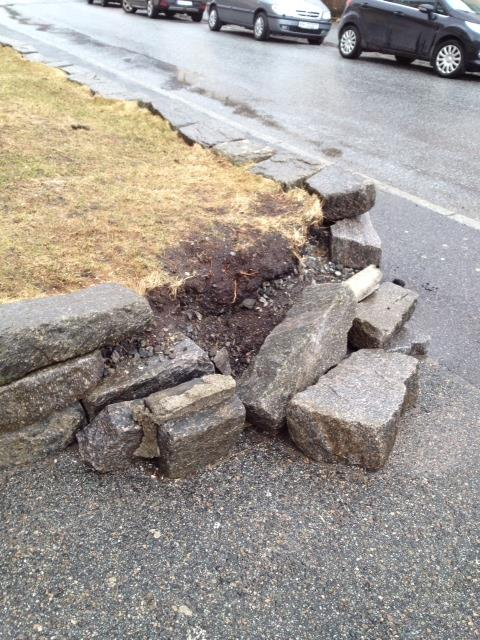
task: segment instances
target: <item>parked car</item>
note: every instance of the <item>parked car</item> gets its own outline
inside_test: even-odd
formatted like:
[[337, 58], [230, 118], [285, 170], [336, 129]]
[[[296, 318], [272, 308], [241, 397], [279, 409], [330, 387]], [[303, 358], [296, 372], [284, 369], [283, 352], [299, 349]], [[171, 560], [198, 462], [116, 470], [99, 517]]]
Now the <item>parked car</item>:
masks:
[[226, 0], [211, 0], [209, 4], [208, 17], [209, 28], [213, 31], [218, 31], [225, 25], [235, 25], [252, 29], [256, 40], [267, 40], [271, 34], [301, 38], [306, 38], [311, 45], [320, 45], [331, 28], [331, 12], [321, 0]]
[[[113, 4], [117, 4], [121, 5], [121, 1], [123, 0], [100, 0], [100, 2], [101, 6], [106, 7], [113, 3]], [[90, 4], [94, 4], [94, 0], [87, 0], [87, 3]]]
[[157, 18], [160, 13], [164, 14], [167, 18], [171, 18], [176, 14], [188, 14], [194, 22], [201, 22], [205, 9], [206, 5], [204, 0], [122, 0], [122, 7], [126, 13], [134, 13], [138, 10], [145, 10], [149, 18]]
[[339, 31], [339, 52], [345, 58], [358, 58], [362, 52], [374, 51], [394, 55], [400, 64], [410, 64], [416, 59], [429, 61], [438, 75], [447, 78], [458, 77], [466, 71], [480, 71], [480, 0], [435, 0], [429, 4], [421, 0], [348, 0], [341, 19]]

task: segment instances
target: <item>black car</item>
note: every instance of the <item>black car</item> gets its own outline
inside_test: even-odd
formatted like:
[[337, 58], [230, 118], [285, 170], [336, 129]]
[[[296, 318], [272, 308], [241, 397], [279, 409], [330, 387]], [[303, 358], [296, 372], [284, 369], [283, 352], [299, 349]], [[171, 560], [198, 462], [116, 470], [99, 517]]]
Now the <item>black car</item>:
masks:
[[339, 32], [339, 52], [345, 58], [358, 58], [362, 52], [380, 52], [394, 55], [400, 64], [410, 64], [416, 59], [430, 62], [438, 75], [447, 78], [458, 77], [466, 71], [480, 71], [480, 0], [437, 0], [431, 3], [426, 3], [421, 0], [349, 0], [342, 15]]
[[180, 13], [189, 15], [194, 22], [201, 22], [205, 9], [206, 5], [204, 0], [122, 0], [122, 7], [126, 13], [134, 13], [138, 10], [145, 10], [149, 18], [157, 18], [160, 13], [164, 14], [168, 18], [172, 18], [175, 14]]

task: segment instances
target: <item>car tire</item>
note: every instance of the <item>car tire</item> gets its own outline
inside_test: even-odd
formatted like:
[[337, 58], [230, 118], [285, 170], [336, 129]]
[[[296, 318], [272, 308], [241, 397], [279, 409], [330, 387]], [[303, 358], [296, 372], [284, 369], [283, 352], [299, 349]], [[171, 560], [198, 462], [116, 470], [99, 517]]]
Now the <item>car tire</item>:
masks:
[[223, 25], [219, 17], [218, 10], [216, 6], [211, 6], [209, 11], [208, 18], [208, 26], [211, 31], [220, 31]]
[[323, 43], [324, 39], [324, 37], [319, 37], [321, 38], [308, 38], [307, 40], [309, 45], [320, 45]]
[[93, 0], [87, 0], [88, 5], [89, 4], [93, 4]]
[[147, 0], [147, 4], [146, 11], [148, 18], [152, 19], [156, 19], [158, 16], [159, 11], [157, 7], [154, 4], [154, 0]]
[[137, 9], [130, 4], [129, 0], [122, 0], [122, 9], [127, 13], [132, 14], [136, 13]]
[[463, 45], [457, 40], [452, 39], [443, 42], [438, 45], [434, 52], [432, 64], [435, 71], [440, 77], [447, 78], [455, 78], [464, 74], [465, 70], [465, 57]]
[[253, 27], [254, 33], [254, 38], [259, 41], [265, 41], [269, 39], [270, 32], [267, 15], [263, 11], [259, 11], [256, 15], [254, 19]]
[[408, 65], [412, 64], [415, 60], [415, 58], [406, 56], [396, 55], [395, 58], [398, 64], [407, 66]]
[[362, 53], [360, 32], [355, 25], [346, 25], [339, 34], [339, 51], [342, 57], [349, 59], [358, 59]]
[[202, 20], [203, 16], [203, 12], [200, 12], [196, 13], [190, 14], [190, 16], [193, 22], [200, 23]]
[[102, 0], [101, 2], [101, 6], [103, 7], [107, 7], [109, 5], [109, 1], [107, 0]]

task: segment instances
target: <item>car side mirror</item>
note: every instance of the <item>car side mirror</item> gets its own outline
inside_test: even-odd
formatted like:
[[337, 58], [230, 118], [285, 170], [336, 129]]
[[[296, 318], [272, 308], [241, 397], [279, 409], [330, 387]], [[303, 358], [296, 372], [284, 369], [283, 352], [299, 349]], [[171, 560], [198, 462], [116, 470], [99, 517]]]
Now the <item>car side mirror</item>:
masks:
[[428, 14], [431, 19], [434, 15], [435, 9], [434, 5], [426, 3], [427, 4], [422, 4], [418, 6], [418, 8], [420, 12]]

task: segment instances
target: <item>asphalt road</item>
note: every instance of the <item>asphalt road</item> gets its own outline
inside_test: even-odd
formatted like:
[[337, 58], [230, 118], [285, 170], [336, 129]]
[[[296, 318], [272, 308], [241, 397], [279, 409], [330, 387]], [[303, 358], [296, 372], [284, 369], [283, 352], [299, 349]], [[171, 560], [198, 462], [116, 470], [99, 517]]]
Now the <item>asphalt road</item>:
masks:
[[423, 366], [419, 405], [403, 420], [393, 454], [385, 470], [372, 474], [339, 465], [312, 464], [287, 442], [247, 432], [234, 456], [216, 467], [182, 482], [156, 478], [148, 468], [141, 465], [105, 477], [85, 469], [74, 449], [33, 465], [0, 473], [0, 637], [4, 640], [233, 640], [473, 640], [479, 637], [478, 600], [480, 405], [479, 391], [429, 362]]

